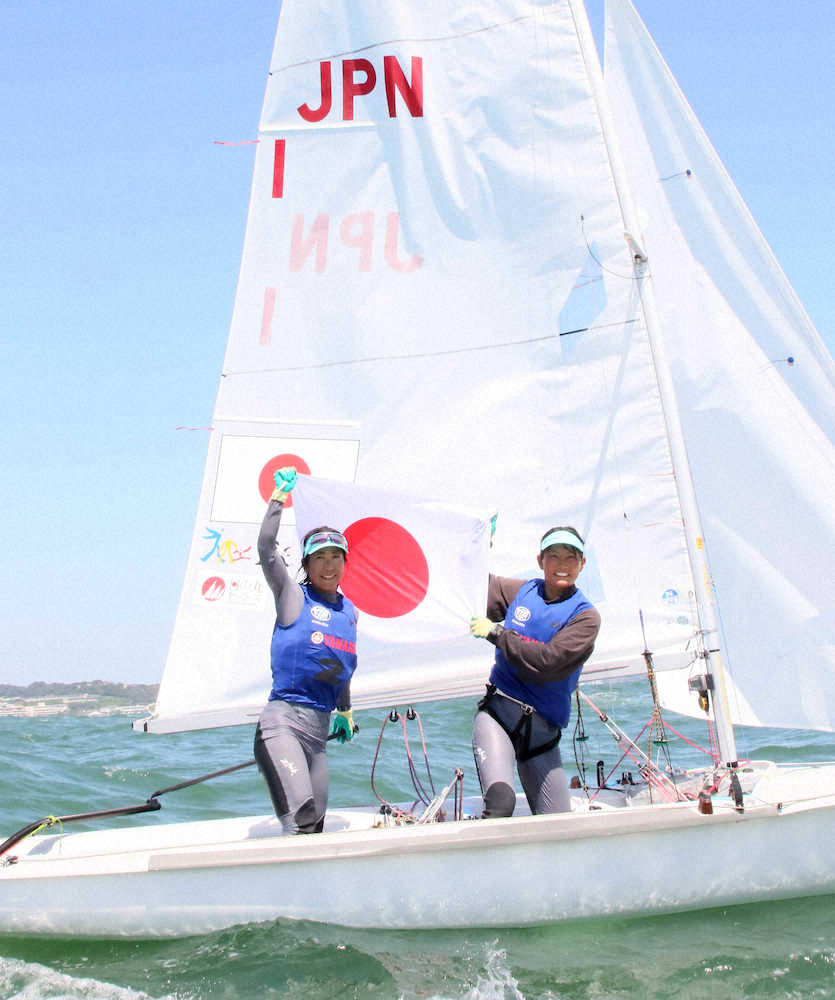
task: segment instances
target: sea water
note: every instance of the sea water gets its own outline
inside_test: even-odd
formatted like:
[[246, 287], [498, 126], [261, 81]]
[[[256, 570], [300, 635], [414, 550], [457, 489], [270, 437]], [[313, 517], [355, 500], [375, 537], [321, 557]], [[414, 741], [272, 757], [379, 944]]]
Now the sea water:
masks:
[[[446, 1000], [561, 1000], [570, 998], [835, 997], [835, 896], [644, 918], [599, 920], [526, 928], [477, 929], [479, 913], [473, 912], [473, 929], [454, 931], [369, 931], [281, 920], [175, 941], [40, 940], [0, 938], [0, 998], [89, 1000], [286, 998], [336, 1000], [355, 998], [442, 998]], [[0, 718], [3, 767], [0, 771], [0, 839], [44, 815], [64, 815], [140, 803], [156, 790], [251, 758], [252, 731], [245, 727], [156, 737], [132, 733], [126, 717]], [[156, 823], [269, 813], [267, 790], [253, 767], [162, 797], [162, 811], [106, 823]], [[473, 703], [449, 702], [419, 708], [435, 788], [448, 784], [458, 766], [465, 771], [465, 795], [478, 792], [469, 742]], [[385, 711], [357, 713], [361, 731], [353, 743], [329, 747], [332, 804], [359, 805], [374, 801], [369, 778]], [[835, 741], [828, 735], [777, 730], [744, 730], [738, 734], [740, 755], [779, 761], [835, 759]], [[388, 721], [380, 745], [374, 787], [391, 802], [414, 798], [399, 721]], [[620, 746], [587, 706], [583, 715], [587, 739], [576, 743], [568, 730], [561, 745], [568, 770], [576, 772], [575, 747], [582, 750], [592, 784], [599, 759], [607, 770], [618, 762]], [[616, 689], [589, 687], [588, 694], [633, 736], [647, 720], [646, 685], [633, 682]], [[673, 764], [686, 768], [702, 763], [696, 748], [674, 742], [669, 746]], [[406, 725], [415, 764], [427, 785], [417, 720]], [[674, 726], [695, 742], [705, 743], [704, 726], [671, 716]], [[311, 884], [311, 891], [329, 894], [338, 914], [340, 886]], [[711, 870], [709, 857], [682, 857], [682, 864]], [[484, 871], [484, 877], [500, 882], [502, 872]]]

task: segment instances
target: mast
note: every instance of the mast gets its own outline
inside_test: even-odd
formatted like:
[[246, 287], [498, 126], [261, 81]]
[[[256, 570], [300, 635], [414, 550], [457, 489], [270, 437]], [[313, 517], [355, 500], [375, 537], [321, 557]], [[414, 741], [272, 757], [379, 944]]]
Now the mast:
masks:
[[613, 180], [626, 232], [637, 289], [646, 325], [648, 341], [657, 383], [683, 521], [686, 544], [690, 561], [700, 628], [706, 687], [713, 687], [711, 700], [721, 761], [727, 766], [735, 767], [737, 760], [734, 732], [729, 709], [726, 677], [722, 661], [721, 635], [718, 613], [693, 480], [674, 386], [666, 356], [661, 328], [655, 303], [648, 258], [629, 234], [640, 232], [625, 171], [618, 149], [616, 128], [607, 101], [600, 64], [583, 0], [568, 0], [574, 18], [578, 39], [597, 107]]

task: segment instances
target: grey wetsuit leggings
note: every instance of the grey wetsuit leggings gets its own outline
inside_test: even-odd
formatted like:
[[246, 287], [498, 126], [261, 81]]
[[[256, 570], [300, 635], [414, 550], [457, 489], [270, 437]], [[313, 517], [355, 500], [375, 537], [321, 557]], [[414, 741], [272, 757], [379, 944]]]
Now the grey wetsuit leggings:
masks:
[[[521, 705], [497, 692], [490, 701], [490, 709], [499, 716], [500, 723], [483, 709], [477, 711], [473, 726], [473, 751], [484, 802], [483, 818], [511, 816], [516, 804], [514, 764], [517, 769], [531, 812], [535, 814], [563, 812], [570, 810], [570, 795], [558, 745], [526, 760], [517, 760], [517, 751], [508, 733], [513, 732], [524, 716]], [[539, 747], [554, 739], [560, 731], [535, 711], [531, 717], [530, 748]]]
[[326, 746], [331, 714], [280, 700], [268, 701], [261, 714], [254, 739], [254, 754], [259, 768], [267, 783], [275, 811], [286, 833], [317, 833], [323, 828], [328, 796], [328, 771]]

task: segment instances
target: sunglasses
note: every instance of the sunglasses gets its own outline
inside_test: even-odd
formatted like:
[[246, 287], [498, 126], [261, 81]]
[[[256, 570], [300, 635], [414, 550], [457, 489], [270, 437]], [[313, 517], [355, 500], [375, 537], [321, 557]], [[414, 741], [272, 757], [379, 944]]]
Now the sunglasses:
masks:
[[314, 533], [304, 542], [303, 554], [304, 558], [325, 547], [333, 546], [338, 548], [347, 553], [348, 549], [347, 541], [342, 533], [334, 531], [319, 531]]

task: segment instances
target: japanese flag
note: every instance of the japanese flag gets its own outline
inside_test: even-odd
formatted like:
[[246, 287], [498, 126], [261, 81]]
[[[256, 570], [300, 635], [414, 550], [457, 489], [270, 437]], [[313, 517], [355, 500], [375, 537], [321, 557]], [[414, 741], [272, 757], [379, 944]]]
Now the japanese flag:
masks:
[[[487, 593], [490, 514], [474, 512], [401, 493], [301, 475], [293, 493], [299, 544], [307, 531], [325, 526], [344, 532], [349, 551], [341, 589], [359, 611], [358, 640], [359, 668], [353, 684], [355, 705], [359, 691], [376, 686], [371, 675], [383, 673], [399, 693], [428, 687], [427, 696], [449, 696], [431, 688], [434, 684], [446, 688], [464, 680], [463, 673], [476, 671], [476, 691], [489, 669], [487, 653], [468, 632], [471, 615], [484, 613]], [[366, 702], [383, 705], [386, 699]]]

